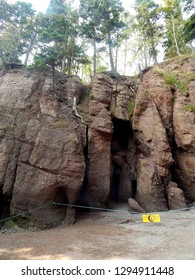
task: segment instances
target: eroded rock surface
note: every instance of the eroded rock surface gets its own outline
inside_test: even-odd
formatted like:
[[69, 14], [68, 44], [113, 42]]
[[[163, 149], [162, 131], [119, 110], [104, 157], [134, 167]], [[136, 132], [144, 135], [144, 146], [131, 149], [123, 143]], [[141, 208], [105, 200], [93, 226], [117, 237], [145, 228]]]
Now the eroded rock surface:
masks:
[[[129, 210], [134, 211], [146, 212], [183, 208], [190, 202], [195, 202], [195, 62], [194, 58], [181, 57], [161, 64], [146, 71], [141, 78], [137, 87], [136, 79], [99, 73], [93, 79], [89, 94], [84, 97], [82, 84], [79, 77], [56, 75], [55, 94], [52, 94], [52, 78], [49, 74], [31, 73], [20, 70], [12, 70], [0, 78], [0, 210], [3, 218], [10, 214], [16, 214], [36, 208], [39, 209], [17, 220], [21, 224], [33, 224], [43, 227], [54, 226], [62, 222], [66, 224], [75, 223], [75, 209], [57, 205], [51, 205], [52, 202], [73, 204], [77, 203], [94, 207], [108, 207], [119, 202], [129, 202]], [[73, 98], [76, 98], [76, 105], [78, 112], [73, 111]], [[46, 208], [38, 208], [48, 204]]]
[[[164, 210], [168, 208], [175, 208], [178, 200], [178, 205], [184, 206], [185, 202], [182, 199], [182, 189], [187, 199], [194, 202], [194, 195], [195, 185], [194, 176], [195, 168], [194, 164], [195, 152], [195, 110], [195, 89], [194, 85], [195, 77], [194, 73], [195, 67], [195, 59], [178, 58], [180, 59], [165, 63], [156, 68], [154, 68], [146, 72], [139, 87], [136, 100], [136, 106], [133, 118], [133, 126], [136, 144], [138, 150], [137, 171], [137, 188], [136, 199], [147, 211]], [[180, 189], [170, 188], [171, 180], [176, 180]], [[166, 193], [165, 189], [174, 190], [169, 192], [169, 203], [167, 203]], [[170, 194], [171, 193], [175, 198], [170, 200]]]
[[[51, 91], [52, 85], [52, 77], [37, 73], [33, 75], [21, 70], [19, 71], [10, 71], [4, 76], [0, 78], [0, 186], [2, 190], [5, 208], [10, 204], [10, 210], [11, 214], [16, 214], [44, 206], [53, 202], [74, 204], [78, 198], [84, 177], [85, 171], [85, 161], [83, 153], [83, 149], [86, 144], [86, 140], [82, 131], [86, 127], [73, 115], [71, 104], [71, 98], [76, 94], [77, 98], [81, 92], [82, 86], [81, 81], [77, 89], [78, 78], [71, 78], [72, 86], [71, 94], [61, 90], [56, 89], [56, 95], [63, 97], [63, 102], [59, 102], [57, 98], [53, 96]], [[31, 224], [37, 224], [41, 227], [53, 226], [58, 224], [64, 220], [65, 216], [65, 207], [49, 205], [48, 207], [37, 210], [31, 213], [26, 219]], [[61, 81], [60, 85], [68, 83], [67, 77], [58, 77]]]
[[[108, 205], [109, 200], [122, 201], [127, 201], [132, 194], [130, 175], [130, 167], [127, 160], [128, 144], [128, 139], [130, 131], [129, 118], [128, 107], [129, 103], [134, 97], [134, 90], [132, 91], [129, 87], [129, 82], [124, 79], [113, 78], [105, 74], [100, 73], [95, 76], [92, 82], [91, 98], [89, 104], [89, 111], [90, 121], [89, 125], [88, 150], [89, 165], [88, 180], [88, 191], [87, 191], [93, 205], [100, 206]], [[119, 129], [121, 125], [123, 129]]]

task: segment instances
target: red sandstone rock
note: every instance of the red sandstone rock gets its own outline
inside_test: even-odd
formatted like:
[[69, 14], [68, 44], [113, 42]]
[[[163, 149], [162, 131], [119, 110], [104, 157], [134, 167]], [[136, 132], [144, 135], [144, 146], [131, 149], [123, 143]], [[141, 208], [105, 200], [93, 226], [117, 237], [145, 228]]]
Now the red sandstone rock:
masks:
[[169, 182], [168, 187], [167, 185], [167, 189], [168, 205], [170, 210], [178, 209], [182, 209], [187, 207], [186, 204], [184, 193], [180, 188], [178, 188], [177, 184], [173, 182]]
[[[4, 200], [8, 203], [11, 199], [11, 213], [16, 214], [23, 212], [54, 202], [58, 202], [74, 204], [78, 198], [84, 177], [85, 171], [85, 162], [83, 150], [86, 139], [82, 139], [83, 137], [82, 129], [87, 127], [80, 120], [76, 118], [71, 110], [71, 106], [67, 102], [62, 103], [52, 96], [51, 87], [52, 79], [39, 74], [27, 75], [25, 71], [20, 70], [16, 73], [11, 71], [4, 76], [0, 78], [0, 128], [1, 132], [0, 147], [0, 186], [3, 186], [3, 190]], [[56, 225], [63, 221], [65, 217], [65, 207], [54, 206], [50, 206], [37, 210], [29, 214], [26, 218], [26, 223], [34, 224], [43, 228]], [[68, 93], [63, 99], [67, 101], [81, 90], [82, 84], [77, 89], [78, 78], [75, 83], [73, 78], [68, 82], [65, 77], [64, 83], [69, 83], [74, 84], [69, 91], [72, 95]], [[61, 95], [58, 88], [58, 94]]]

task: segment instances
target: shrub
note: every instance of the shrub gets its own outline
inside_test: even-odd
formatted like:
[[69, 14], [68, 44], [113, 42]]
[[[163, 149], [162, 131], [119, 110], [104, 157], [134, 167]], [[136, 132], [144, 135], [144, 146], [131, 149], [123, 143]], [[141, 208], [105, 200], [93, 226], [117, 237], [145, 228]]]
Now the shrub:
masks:
[[188, 104], [183, 107], [184, 112], [185, 111], [195, 111], [195, 105], [194, 105], [190, 103]]
[[128, 106], [128, 109], [129, 117], [132, 117], [133, 115], [133, 114], [135, 107], [135, 99], [131, 100]]

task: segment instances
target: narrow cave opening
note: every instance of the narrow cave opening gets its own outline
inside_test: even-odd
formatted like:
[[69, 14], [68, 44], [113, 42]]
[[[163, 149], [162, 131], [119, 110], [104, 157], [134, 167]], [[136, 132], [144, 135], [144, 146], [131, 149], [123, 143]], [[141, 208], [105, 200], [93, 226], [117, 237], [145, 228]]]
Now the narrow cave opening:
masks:
[[0, 218], [2, 215], [4, 206], [3, 195], [3, 189], [1, 184], [0, 187]]
[[55, 203], [55, 208], [52, 208], [53, 215], [54, 215], [54, 211], [58, 217], [61, 217], [61, 221], [63, 221], [64, 220], [66, 216], [66, 212], [68, 207], [64, 205], [70, 204], [69, 203], [68, 198], [66, 193], [66, 189], [62, 186], [58, 185], [56, 189], [54, 194], [53, 195], [53, 200], [56, 204]]
[[[11, 201], [10, 197], [6, 196], [3, 195], [3, 187], [1, 184], [0, 189], [0, 219], [2, 219], [2, 220], [7, 218], [8, 216], [9, 218], [10, 212], [10, 201]], [[0, 224], [0, 229], [4, 224], [4, 222], [3, 222], [1, 223]]]
[[171, 129], [171, 134], [170, 136], [170, 132], [169, 130], [165, 130], [167, 131], [168, 141], [169, 139], [169, 144], [171, 151], [171, 152], [174, 162], [170, 168], [171, 180], [172, 181], [178, 184], [178, 176], [176, 172], [177, 165], [176, 164], [176, 154], [178, 151], [182, 152], [183, 150], [182, 148], [178, 147], [173, 133]]
[[[64, 188], [59, 186], [60, 187], [57, 187], [54, 198], [54, 202], [56, 203], [67, 204], [69, 203], [68, 200], [65, 189]], [[61, 207], [60, 204], [59, 207]], [[64, 207], [63, 204], [62, 207]]]
[[133, 159], [135, 155], [135, 147], [133, 150], [132, 148], [134, 144], [133, 137], [133, 130], [130, 121], [126, 121], [115, 118], [113, 118], [113, 136], [111, 144], [111, 160], [112, 160], [111, 164], [112, 168], [111, 172], [110, 195], [110, 200], [111, 204], [114, 203], [118, 203], [127, 202], [129, 198], [134, 196], [136, 192], [136, 179], [133, 170], [135, 170], [134, 165]]

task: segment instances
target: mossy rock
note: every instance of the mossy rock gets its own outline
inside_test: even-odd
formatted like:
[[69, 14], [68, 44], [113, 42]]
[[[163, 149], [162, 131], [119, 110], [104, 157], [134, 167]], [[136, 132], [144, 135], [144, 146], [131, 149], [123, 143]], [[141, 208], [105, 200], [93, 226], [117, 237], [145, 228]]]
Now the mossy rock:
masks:
[[132, 100], [131, 100], [128, 106], [128, 112], [130, 119], [132, 117], [134, 112], [135, 106], [135, 99], [134, 99]]
[[195, 105], [194, 105], [190, 103], [188, 104], [186, 104], [183, 108], [184, 111], [188, 111], [195, 112]]
[[155, 67], [153, 71], [157, 74], [164, 78], [166, 84], [170, 86], [171, 88], [175, 88], [177, 89], [186, 96], [188, 96], [189, 85], [191, 81], [195, 80], [195, 74], [190, 72], [187, 70], [182, 72], [176, 71], [171, 72], [157, 67]]

